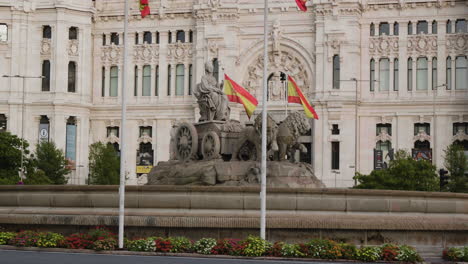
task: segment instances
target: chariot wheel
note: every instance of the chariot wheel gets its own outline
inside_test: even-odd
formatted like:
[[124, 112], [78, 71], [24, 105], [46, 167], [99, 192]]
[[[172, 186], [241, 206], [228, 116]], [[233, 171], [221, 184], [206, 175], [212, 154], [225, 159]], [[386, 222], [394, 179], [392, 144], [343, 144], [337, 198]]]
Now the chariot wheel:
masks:
[[196, 155], [198, 148], [198, 135], [196, 129], [192, 124], [187, 123], [183, 123], [179, 125], [179, 126], [176, 132], [175, 138], [176, 138], [175, 142], [176, 146], [176, 155], [177, 159], [181, 161], [185, 161], [190, 159]]
[[202, 155], [204, 160], [209, 160], [219, 158], [220, 148], [220, 140], [218, 135], [213, 131], [209, 131], [209, 132], [205, 134], [202, 140], [201, 153]]

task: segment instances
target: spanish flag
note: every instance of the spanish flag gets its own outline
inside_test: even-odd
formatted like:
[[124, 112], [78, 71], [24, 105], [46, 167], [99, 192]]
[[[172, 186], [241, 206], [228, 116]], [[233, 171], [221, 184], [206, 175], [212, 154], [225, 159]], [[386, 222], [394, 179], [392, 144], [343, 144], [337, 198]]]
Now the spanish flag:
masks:
[[295, 0], [297, 5], [301, 11], [307, 11], [307, 9], [306, 4], [307, 0]]
[[305, 115], [309, 118], [319, 119], [318, 116], [313, 108], [309, 103], [308, 101], [291, 76], [288, 76], [288, 101], [289, 103], [293, 103], [302, 104], [303, 107], [305, 112]]
[[249, 92], [232, 80], [225, 74], [224, 87], [224, 91], [228, 98], [230, 102], [234, 102], [239, 103], [243, 105], [247, 114], [250, 119], [258, 104], [258, 102], [256, 98], [252, 96]]
[[142, 18], [143, 18], [148, 15], [150, 14], [149, 1], [150, 0], [139, 0], [140, 7], [139, 7], [141, 14]]

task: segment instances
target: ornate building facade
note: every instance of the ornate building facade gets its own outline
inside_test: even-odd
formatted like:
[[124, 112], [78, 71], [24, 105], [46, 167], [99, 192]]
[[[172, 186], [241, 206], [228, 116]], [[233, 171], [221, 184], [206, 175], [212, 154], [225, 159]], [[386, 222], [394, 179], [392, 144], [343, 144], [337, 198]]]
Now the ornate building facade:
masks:
[[[310, 151], [299, 158], [314, 165], [316, 176], [329, 187], [352, 187], [354, 171], [365, 173], [385, 167], [397, 149], [407, 149], [417, 158], [429, 159], [439, 168], [443, 167], [443, 150], [454, 141], [460, 141], [468, 151], [468, 84], [467, 59], [468, 43], [466, 1], [424, 0], [320, 0], [312, 2], [307, 12], [299, 12], [293, 0], [271, 0], [269, 10], [269, 75], [268, 105], [270, 112], [277, 121], [281, 121], [289, 110], [301, 110], [301, 106], [285, 103], [285, 75], [292, 75], [318, 113], [320, 119], [313, 121], [310, 133], [300, 139]], [[121, 91], [123, 70], [123, 0], [0, 0], [0, 75], [13, 76], [0, 78], [0, 128], [25, 137], [32, 145], [41, 140], [53, 140], [74, 163], [70, 184], [85, 184], [88, 176], [88, 149], [90, 144], [99, 141], [110, 143], [119, 149]], [[145, 167], [170, 158], [170, 136], [178, 122], [199, 120], [199, 109], [192, 92], [203, 74], [205, 61], [213, 61], [219, 82], [227, 74], [247, 89], [261, 102], [262, 95], [263, 47], [263, 0], [166, 0], [150, 1], [151, 14], [142, 20], [136, 0], [131, 2], [129, 29], [129, 61], [127, 90], [128, 116], [126, 135], [128, 150], [125, 158], [128, 170], [128, 184], [144, 184]], [[241, 105], [232, 104], [231, 119], [248, 121]], [[14, 75], [44, 78], [19, 78]], [[260, 114], [261, 104], [255, 113]]]

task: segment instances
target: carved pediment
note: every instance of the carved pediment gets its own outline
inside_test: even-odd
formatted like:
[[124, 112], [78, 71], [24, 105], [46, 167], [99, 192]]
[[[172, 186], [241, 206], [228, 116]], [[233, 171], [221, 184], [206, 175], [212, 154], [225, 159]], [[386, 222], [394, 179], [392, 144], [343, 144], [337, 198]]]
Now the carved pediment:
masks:
[[454, 135], [452, 141], [462, 141], [467, 140], [468, 142], [468, 135], [464, 132], [463, 128], [460, 128], [457, 132], [455, 136]]
[[120, 144], [120, 140], [119, 137], [117, 137], [114, 133], [110, 133], [110, 134], [106, 139], [105, 141], [108, 143], [115, 144], [113, 143], [117, 143]]
[[424, 130], [420, 130], [418, 134], [413, 137], [413, 140], [416, 141], [424, 142], [425, 141], [429, 141], [431, 140], [431, 136], [427, 135], [427, 134]]
[[379, 141], [384, 142], [388, 141], [390, 142], [392, 141], [392, 137], [390, 136], [386, 130], [386, 128], [382, 128], [382, 129], [378, 136], [377, 135], [375, 141], [377, 142]]
[[152, 143], [152, 138], [146, 133], [144, 133], [138, 140], [139, 145], [141, 143]]

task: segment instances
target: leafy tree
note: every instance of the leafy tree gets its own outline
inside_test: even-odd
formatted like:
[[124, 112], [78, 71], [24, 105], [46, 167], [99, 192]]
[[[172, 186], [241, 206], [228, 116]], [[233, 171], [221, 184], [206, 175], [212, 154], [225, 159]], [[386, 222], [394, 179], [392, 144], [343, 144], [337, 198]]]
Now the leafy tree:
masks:
[[36, 157], [34, 161], [35, 167], [43, 172], [50, 180], [51, 184], [57, 184], [55, 185], [65, 184], [69, 181], [66, 176], [70, 171], [70, 169], [66, 167], [68, 163], [64, 155], [63, 151], [57, 148], [54, 142], [43, 141], [37, 145], [36, 150]]
[[399, 150], [395, 156], [395, 160], [391, 161], [387, 169], [372, 171], [370, 175], [364, 175], [359, 173], [358, 172], [354, 178], [360, 183], [353, 188], [361, 189], [377, 189], [400, 190], [429, 191], [439, 191], [439, 179], [436, 171], [436, 167], [429, 162], [424, 160], [416, 161], [405, 150]]
[[463, 147], [458, 144], [454, 143], [449, 145], [445, 151], [444, 161], [444, 165], [449, 172], [449, 182], [447, 186], [449, 191], [454, 192], [461, 192], [468, 193], [468, 161], [466, 156], [465, 156]]
[[52, 180], [46, 176], [46, 174], [41, 170], [35, 170], [35, 171], [28, 174], [26, 179], [24, 180], [24, 184], [29, 185], [49, 185], [53, 184]]
[[101, 142], [97, 142], [90, 146], [89, 163], [90, 172], [89, 173], [89, 184], [106, 185], [115, 185], [119, 184], [120, 160], [114, 148], [111, 144], [105, 144]]
[[16, 184], [20, 180], [18, 172], [20, 171], [21, 163], [21, 152], [22, 146], [24, 146], [23, 163], [26, 173], [30, 168], [30, 164], [28, 156], [29, 152], [28, 149], [29, 145], [26, 140], [21, 139], [14, 135], [9, 132], [0, 132], [0, 184]]

